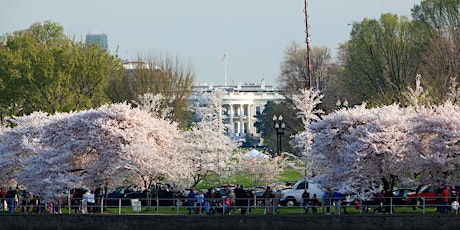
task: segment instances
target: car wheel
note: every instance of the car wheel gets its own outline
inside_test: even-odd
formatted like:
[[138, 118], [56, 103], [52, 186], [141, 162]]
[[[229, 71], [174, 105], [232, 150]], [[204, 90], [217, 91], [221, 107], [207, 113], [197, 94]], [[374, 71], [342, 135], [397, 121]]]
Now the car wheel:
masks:
[[176, 201], [176, 206], [178, 207], [182, 207], [183, 205], [183, 201], [179, 199], [177, 200]]
[[264, 205], [264, 201], [262, 200], [257, 200], [256, 202], [256, 206], [259, 207], [263, 207]]
[[297, 205], [297, 203], [295, 199], [287, 199], [286, 202], [286, 206], [288, 207], [292, 207]]

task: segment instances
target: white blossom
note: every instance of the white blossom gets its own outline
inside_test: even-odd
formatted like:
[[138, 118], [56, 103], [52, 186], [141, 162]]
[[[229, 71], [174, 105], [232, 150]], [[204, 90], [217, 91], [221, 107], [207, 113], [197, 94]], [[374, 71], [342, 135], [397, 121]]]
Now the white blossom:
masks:
[[199, 120], [191, 130], [185, 132], [184, 136], [188, 145], [184, 153], [184, 157], [189, 161], [190, 171], [190, 177], [193, 181], [193, 185], [197, 184], [201, 181], [212, 176], [216, 176], [220, 183], [223, 178], [227, 177], [233, 173], [234, 162], [231, 160], [233, 151], [239, 146], [239, 142], [233, 140], [227, 135], [228, 125], [223, 123], [222, 110], [222, 99], [226, 92], [222, 90], [215, 90], [211, 93], [205, 93], [197, 97], [196, 103], [191, 108], [195, 113]]
[[127, 104], [114, 104], [94, 109], [72, 113], [59, 113], [49, 116], [47, 121], [42, 124], [40, 133], [36, 136], [38, 143], [32, 151], [31, 158], [23, 160], [22, 169], [16, 173], [18, 182], [33, 193], [45, 199], [53, 199], [57, 193], [76, 187], [94, 188], [106, 182], [113, 186], [119, 185], [120, 181], [127, 179], [135, 181], [148, 181], [162, 179], [175, 179], [187, 173], [183, 166], [180, 149], [180, 132], [175, 124], [169, 121], [152, 117], [148, 112], [137, 108], [132, 108]]
[[278, 175], [283, 171], [284, 165], [284, 158], [281, 156], [270, 157], [270, 154], [260, 153], [263, 155], [256, 155], [258, 156], [244, 154], [240, 154], [238, 158], [238, 171], [243, 174], [247, 176], [252, 187], [260, 186], [264, 186], [275, 182]]

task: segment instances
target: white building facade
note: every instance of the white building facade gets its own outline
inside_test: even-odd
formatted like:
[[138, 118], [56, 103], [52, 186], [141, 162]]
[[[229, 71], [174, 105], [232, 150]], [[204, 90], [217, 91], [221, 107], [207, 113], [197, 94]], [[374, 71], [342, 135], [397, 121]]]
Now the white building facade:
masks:
[[278, 103], [285, 99], [280, 93], [280, 91], [272, 86], [267, 86], [263, 80], [260, 84], [250, 83], [244, 84], [238, 83], [237, 85], [229, 86], [215, 86], [204, 84], [194, 86], [194, 93], [198, 94], [207, 92], [208, 93], [212, 92], [215, 89], [221, 89], [227, 91], [228, 93], [224, 98], [222, 102], [223, 107], [222, 111], [225, 123], [230, 125], [231, 130], [229, 131], [231, 136], [244, 138], [249, 135], [253, 137], [260, 138], [260, 132], [254, 125], [257, 119], [255, 116], [263, 112], [268, 101], [272, 101]]

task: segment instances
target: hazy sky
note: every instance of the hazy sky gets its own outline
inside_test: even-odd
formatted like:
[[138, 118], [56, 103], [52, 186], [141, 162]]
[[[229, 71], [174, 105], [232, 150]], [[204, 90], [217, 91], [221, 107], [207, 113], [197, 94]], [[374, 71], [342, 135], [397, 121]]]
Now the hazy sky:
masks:
[[[118, 55], [124, 59], [133, 59], [140, 55], [167, 54], [178, 57], [185, 63], [190, 63], [194, 70], [197, 82], [207, 82], [216, 85], [224, 83], [225, 72], [228, 84], [239, 82], [247, 83], [251, 82], [258, 83], [263, 79], [269, 84], [276, 84], [284, 54], [284, 50], [293, 40], [303, 44], [305, 39], [304, 8], [304, 0], [147, 0], [12, 0], [0, 0], [0, 34], [10, 33], [17, 30], [25, 29], [34, 23], [50, 20], [63, 26], [66, 34], [79, 40], [84, 40], [87, 33], [107, 33], [110, 52], [114, 54], [117, 50]], [[309, 20], [312, 46], [327, 46], [335, 55], [338, 45], [348, 39], [351, 28], [348, 24], [365, 18], [378, 19], [382, 13], [394, 13], [409, 16], [414, 5], [419, 4], [422, 0], [309, 0], [308, 10], [310, 15]], [[226, 61], [222, 63], [222, 57], [226, 53]]]

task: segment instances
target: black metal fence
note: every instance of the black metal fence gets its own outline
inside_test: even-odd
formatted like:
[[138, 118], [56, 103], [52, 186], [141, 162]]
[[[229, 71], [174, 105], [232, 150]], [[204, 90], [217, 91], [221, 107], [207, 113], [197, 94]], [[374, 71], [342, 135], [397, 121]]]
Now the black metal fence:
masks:
[[[78, 199], [70, 199], [70, 202], [60, 203], [32, 201], [29, 203], [15, 202], [12, 208], [15, 213], [22, 212], [42, 214], [72, 214], [77, 213], [81, 214], [104, 213], [120, 214], [139, 213], [164, 214], [187, 214], [210, 215], [233, 215], [237, 214], [254, 215], [270, 215], [287, 214], [298, 215], [321, 214], [346, 214], [350, 213], [359, 214], [367, 214], [374, 213], [378, 214], [413, 213], [427, 214], [428, 213], [435, 213], [458, 214], [459, 208], [458, 197], [452, 198], [446, 203], [442, 202], [442, 197], [436, 197], [436, 202], [428, 201], [422, 197], [415, 197], [402, 201], [401, 199], [393, 197], [384, 197], [380, 200], [364, 200], [356, 199], [352, 201], [339, 201], [324, 202], [317, 205], [312, 205], [308, 203], [302, 203], [291, 206], [282, 206], [283, 202], [278, 199], [259, 198], [236, 199], [235, 203], [228, 205], [224, 197], [211, 200], [205, 198], [202, 203], [195, 199], [191, 202], [184, 199], [167, 199], [163, 198], [153, 199], [140, 198], [136, 199], [120, 198], [108, 199], [100, 198], [95, 200], [95, 203], [90, 203], [84, 200]], [[4, 213], [8, 213], [8, 207], [7, 202], [3, 202], [0, 206]], [[331, 205], [325, 205], [325, 203], [331, 203]]]

